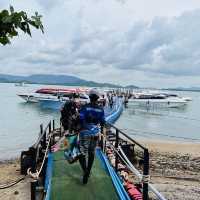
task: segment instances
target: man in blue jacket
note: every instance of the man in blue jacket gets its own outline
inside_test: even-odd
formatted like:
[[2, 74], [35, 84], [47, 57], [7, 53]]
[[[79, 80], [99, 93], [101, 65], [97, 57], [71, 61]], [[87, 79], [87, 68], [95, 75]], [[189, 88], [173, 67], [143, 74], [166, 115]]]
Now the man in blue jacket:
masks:
[[79, 159], [80, 164], [83, 170], [83, 184], [87, 184], [91, 169], [93, 164], [95, 153], [95, 149], [97, 141], [98, 141], [99, 135], [100, 130], [99, 125], [103, 125], [105, 121], [104, 111], [103, 108], [98, 105], [99, 94], [97, 90], [93, 89], [89, 91], [89, 93], [90, 103], [85, 105], [80, 111], [80, 119], [81, 129], [79, 137], [80, 137], [80, 149], [81, 155]]

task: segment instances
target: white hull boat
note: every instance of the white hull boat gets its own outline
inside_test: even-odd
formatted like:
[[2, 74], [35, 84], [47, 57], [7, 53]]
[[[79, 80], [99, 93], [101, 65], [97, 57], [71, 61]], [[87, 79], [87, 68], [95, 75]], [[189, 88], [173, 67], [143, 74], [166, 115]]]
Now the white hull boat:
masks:
[[62, 99], [68, 98], [76, 94], [77, 95], [83, 95], [86, 90], [85, 88], [85, 90], [77, 88], [73, 89], [69, 88], [70, 89], [56, 88], [42, 88], [33, 93], [28, 93], [16, 94], [20, 97], [27, 102], [33, 103], [37, 103], [41, 101], [39, 100], [49, 100], [56, 101], [62, 98], [64, 98]]
[[149, 109], [160, 108], [176, 108], [181, 107], [187, 104], [187, 101], [183, 99], [179, 98], [167, 98], [165, 99], [129, 99], [128, 104], [128, 105], [133, 106], [140, 106], [145, 107]]
[[38, 103], [40, 100], [45, 99], [59, 99], [57, 98], [59, 97], [48, 94], [31, 93], [27, 94], [23, 93], [25, 94], [17, 94], [17, 95], [27, 102], [34, 103]]

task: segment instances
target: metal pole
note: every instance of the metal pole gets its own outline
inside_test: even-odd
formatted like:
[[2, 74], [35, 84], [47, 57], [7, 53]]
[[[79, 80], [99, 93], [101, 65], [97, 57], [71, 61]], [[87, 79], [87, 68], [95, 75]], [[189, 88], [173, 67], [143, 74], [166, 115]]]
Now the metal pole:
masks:
[[100, 144], [101, 150], [104, 151], [103, 142], [103, 125], [101, 125], [101, 131]]
[[53, 130], [55, 130], [55, 120], [53, 118]]
[[[119, 138], [119, 131], [120, 130], [116, 129], [116, 139], [115, 144], [115, 148], [118, 152]], [[117, 153], [115, 151], [115, 169], [116, 173], [118, 170], [118, 166], [119, 158]]]
[[32, 181], [31, 184], [31, 200], [35, 200], [36, 198], [36, 187], [37, 181]]
[[[148, 176], [149, 174], [149, 154], [148, 149], [144, 149], [144, 161], [143, 174], [144, 176]], [[143, 200], [148, 200], [148, 181], [146, 182], [145, 180], [143, 183]]]
[[49, 123], [49, 133], [51, 133], [51, 120]]
[[40, 135], [44, 134], [43, 133], [43, 124], [40, 124]]
[[43, 140], [44, 144], [43, 142], [43, 147], [41, 148], [46, 149], [46, 130], [43, 134]]
[[62, 135], [61, 136], [62, 132], [61, 134], [62, 131], [62, 124], [60, 120], [60, 138]]
[[49, 148], [49, 152], [51, 152], [52, 141], [52, 137], [49, 138], [50, 142], [48, 143], [50, 143]]

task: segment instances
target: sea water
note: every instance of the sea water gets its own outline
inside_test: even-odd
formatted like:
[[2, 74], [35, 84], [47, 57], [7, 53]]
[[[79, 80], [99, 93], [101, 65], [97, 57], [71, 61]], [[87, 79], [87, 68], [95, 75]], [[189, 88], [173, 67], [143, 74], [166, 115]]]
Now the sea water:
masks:
[[[48, 121], [54, 119], [58, 122], [60, 117], [60, 113], [52, 110], [41, 109], [38, 103], [26, 103], [19, 97], [16, 94], [24, 92], [33, 92], [37, 89], [43, 87], [47, 87], [49, 86], [35, 85], [27, 85], [24, 87], [17, 87], [12, 83], [0, 83], [0, 160], [9, 159], [20, 155], [21, 150], [27, 150], [36, 140], [38, 136], [40, 124], [47, 125]], [[155, 110], [147, 110], [143, 108], [130, 106], [126, 108], [121, 116], [116, 123], [119, 128], [132, 137], [139, 140], [142, 138], [149, 139], [177, 140], [182, 140], [178, 137], [183, 137], [195, 139], [200, 139], [200, 93], [196, 92], [173, 92], [181, 95], [182, 96], [190, 96], [194, 101], [189, 102], [188, 105], [178, 109], [175, 108]], [[49, 87], [55, 87], [54, 85]], [[178, 138], [174, 138], [175, 135]], [[191, 141], [197, 141], [193, 140], [189, 140]]]

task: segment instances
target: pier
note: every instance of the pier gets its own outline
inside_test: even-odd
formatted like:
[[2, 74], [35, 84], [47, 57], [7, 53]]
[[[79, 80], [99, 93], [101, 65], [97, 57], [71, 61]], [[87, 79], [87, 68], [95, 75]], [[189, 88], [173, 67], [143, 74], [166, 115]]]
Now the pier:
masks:
[[[107, 126], [107, 135], [100, 140], [97, 154], [92, 171], [91, 177], [89, 180], [88, 185], [84, 186], [82, 185], [81, 180], [82, 173], [78, 162], [73, 164], [70, 164], [65, 160], [63, 151], [52, 153], [50, 146], [54, 144], [63, 135], [61, 127], [55, 128], [55, 120], [49, 122], [45, 129], [42, 124], [40, 127], [40, 133], [37, 142], [27, 151], [23, 151], [21, 155], [21, 173], [26, 175], [28, 168], [34, 175], [34, 173], [39, 176], [31, 182], [31, 200], [36, 200], [42, 196], [47, 200], [50, 199], [65, 199], [66, 196], [70, 196], [70, 199], [93, 199], [120, 199], [119, 195], [120, 191], [116, 189], [116, 177], [114, 182], [112, 176], [118, 176], [120, 159], [121, 161], [120, 155], [117, 151], [113, 153], [115, 162], [113, 166], [107, 163], [113, 170], [116, 175], [110, 174], [108, 167], [102, 159], [100, 153], [106, 156], [108, 148], [113, 144], [115, 149], [120, 150], [119, 146], [128, 153], [128, 149], [132, 149], [132, 153], [134, 153], [134, 147], [137, 146], [143, 149], [143, 158], [141, 158], [141, 162], [143, 162], [143, 174], [145, 178], [148, 174], [149, 160], [148, 150], [114, 126], [108, 123]], [[148, 200], [148, 181], [146, 180], [143, 184], [143, 190], [142, 195], [144, 200]], [[121, 180], [119, 176], [117, 181]], [[130, 157], [130, 151], [128, 157]]]
[[27, 174], [32, 176], [33, 180], [31, 183], [31, 200], [36, 200], [41, 199], [50, 200], [81, 199], [85, 200], [100, 199], [104, 200], [109, 199], [120, 199], [129, 200], [133, 199], [142, 200], [148, 200], [150, 190], [159, 197], [158, 199], [164, 200], [161, 194], [149, 185], [149, 154], [148, 149], [130, 137], [118, 128], [113, 125], [113, 124], [121, 114], [123, 108], [119, 100], [118, 103], [111, 110], [107, 109], [106, 113], [106, 124], [101, 130], [100, 139], [96, 151], [96, 156], [92, 170], [91, 176], [87, 185], [82, 185], [81, 181], [82, 171], [78, 162], [71, 164], [68, 163], [64, 156], [64, 152], [61, 150], [57, 152], [52, 152], [51, 147], [64, 136], [64, 132], [61, 126], [55, 128], [55, 121], [50, 121], [45, 128], [41, 124], [38, 140], [34, 145], [30, 147], [28, 151], [23, 151], [21, 155], [21, 173], [25, 175]]

